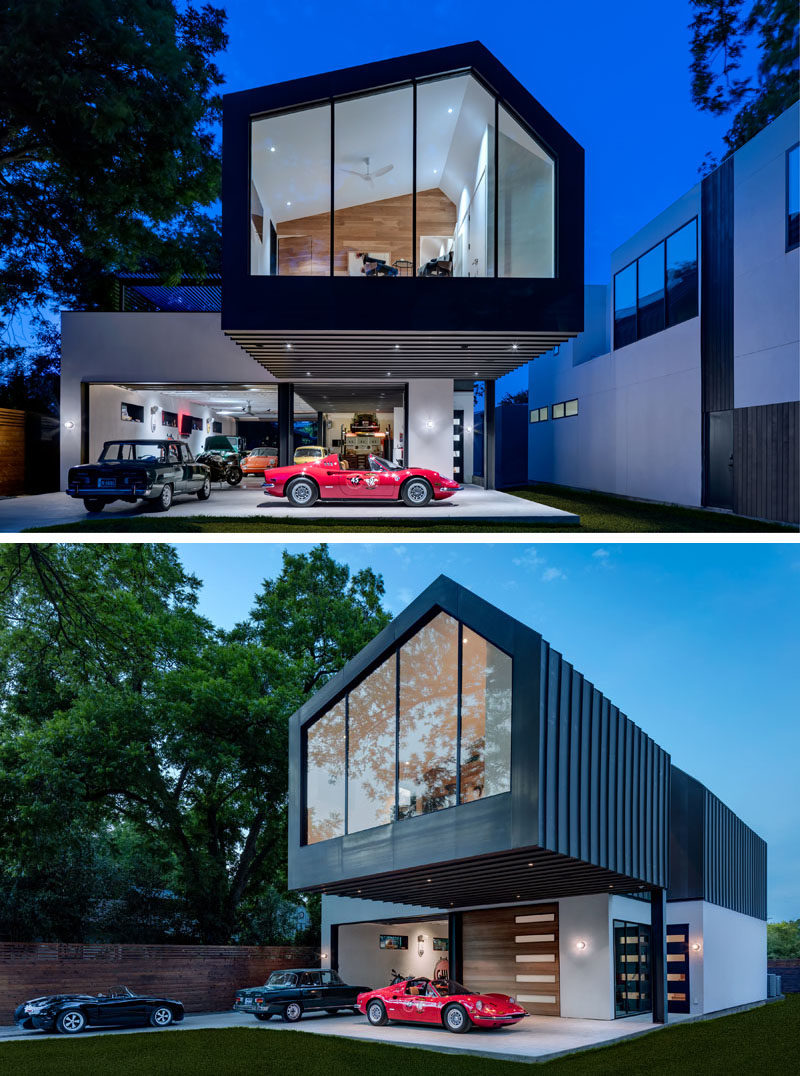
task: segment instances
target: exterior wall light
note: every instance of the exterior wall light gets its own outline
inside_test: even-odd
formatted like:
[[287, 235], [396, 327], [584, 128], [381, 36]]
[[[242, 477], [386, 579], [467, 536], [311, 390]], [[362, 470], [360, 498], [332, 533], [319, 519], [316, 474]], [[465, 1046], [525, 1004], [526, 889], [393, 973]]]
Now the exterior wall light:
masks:
[[434, 428], [434, 424], [432, 420], [427, 420], [425, 425], [426, 429], [430, 430]]
[[696, 943], [692, 943], [691, 947], [692, 951], [697, 952], [701, 951], [701, 944], [698, 942], [694, 942]]
[[588, 944], [584, 941], [578, 941], [576, 944], [576, 949], [580, 950], [581, 951], [586, 949], [587, 945]]
[[75, 424], [72, 420], [68, 420], [64, 422], [64, 428], [70, 430], [74, 428]]

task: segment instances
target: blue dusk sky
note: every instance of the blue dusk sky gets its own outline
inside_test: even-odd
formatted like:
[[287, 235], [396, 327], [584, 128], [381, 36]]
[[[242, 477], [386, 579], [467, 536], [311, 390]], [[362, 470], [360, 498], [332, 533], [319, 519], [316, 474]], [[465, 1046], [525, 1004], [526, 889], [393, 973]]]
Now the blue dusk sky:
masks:
[[[219, 62], [225, 78], [223, 92], [235, 91], [466, 41], [480, 40], [582, 145], [586, 153], [586, 281], [592, 283], [608, 283], [610, 252], [698, 181], [698, 169], [708, 150], [718, 155], [729, 120], [698, 112], [690, 100], [689, 0], [665, 0], [656, 6], [637, 0], [577, 0], [565, 5], [543, 0], [508, 0], [500, 5], [474, 0], [406, 0], [400, 6], [355, 0], [345, 7], [309, 0], [287, 5], [253, 0], [217, 0], [228, 13], [229, 48]], [[527, 370], [519, 370], [498, 382], [498, 401], [506, 391], [527, 390]]]
[[[703, 782], [769, 843], [768, 915], [772, 921], [800, 917], [800, 799], [797, 794], [797, 765], [800, 754], [800, 660], [800, 552], [793, 546], [777, 544], [421, 544], [408, 542], [395, 544], [330, 544], [333, 556], [356, 570], [368, 565], [385, 578], [385, 606], [394, 616], [442, 572], [535, 629], [671, 755], [673, 762]], [[280, 572], [282, 550], [308, 551], [310, 544], [177, 545], [185, 566], [205, 581], [199, 610], [220, 627], [230, 627], [246, 616], [262, 580]]]

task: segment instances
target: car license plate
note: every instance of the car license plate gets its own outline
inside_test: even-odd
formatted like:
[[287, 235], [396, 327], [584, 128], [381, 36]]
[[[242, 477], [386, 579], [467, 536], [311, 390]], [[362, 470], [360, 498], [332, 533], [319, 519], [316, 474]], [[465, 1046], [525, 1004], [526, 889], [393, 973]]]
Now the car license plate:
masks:
[[98, 484], [99, 487], [106, 488], [115, 488], [116, 483], [114, 478], [100, 478]]

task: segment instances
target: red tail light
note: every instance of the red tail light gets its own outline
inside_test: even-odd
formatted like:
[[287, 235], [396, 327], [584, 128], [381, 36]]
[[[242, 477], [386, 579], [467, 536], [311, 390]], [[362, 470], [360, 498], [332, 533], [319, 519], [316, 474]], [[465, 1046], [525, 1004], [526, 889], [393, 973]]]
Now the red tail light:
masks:
[[256, 997], [255, 1000], [256, 1004], [263, 1004], [264, 1000], [263, 997]]

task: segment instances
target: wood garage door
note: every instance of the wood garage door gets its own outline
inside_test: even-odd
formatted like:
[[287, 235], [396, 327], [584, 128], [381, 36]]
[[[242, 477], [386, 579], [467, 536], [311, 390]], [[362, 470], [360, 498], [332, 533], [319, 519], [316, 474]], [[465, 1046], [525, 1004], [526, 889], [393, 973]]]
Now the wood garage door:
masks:
[[560, 1015], [558, 905], [553, 903], [517, 907], [473, 911], [463, 913], [463, 980], [470, 989], [486, 992], [497, 992], [513, 995], [531, 1014]]

